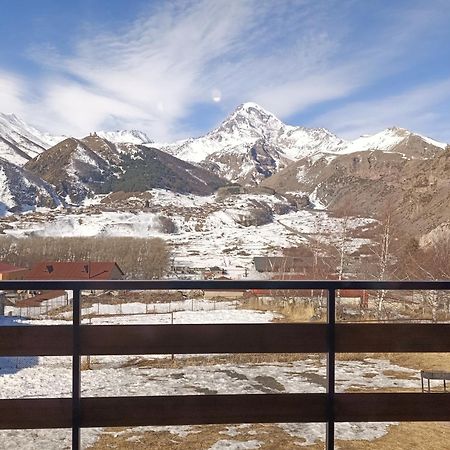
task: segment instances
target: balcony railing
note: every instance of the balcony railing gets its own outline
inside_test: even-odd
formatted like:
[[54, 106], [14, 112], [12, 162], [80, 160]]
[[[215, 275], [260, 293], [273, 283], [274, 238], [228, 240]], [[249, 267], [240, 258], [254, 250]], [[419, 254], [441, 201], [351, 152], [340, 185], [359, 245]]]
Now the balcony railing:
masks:
[[[80, 445], [80, 427], [97, 427], [163, 425], [188, 425], [242, 423], [280, 423], [323, 422], [327, 424], [326, 449], [334, 449], [334, 427], [337, 422], [423, 421], [450, 421], [450, 394], [394, 393], [335, 393], [335, 353], [406, 352], [450, 352], [450, 324], [429, 324], [335, 323], [336, 292], [341, 289], [390, 290], [450, 290], [450, 281], [371, 282], [367, 281], [178, 281], [1, 281], [1, 290], [73, 290], [73, 325], [17, 327], [0, 326], [0, 356], [72, 356], [72, 398], [10, 399], [0, 400], [0, 429], [59, 428], [72, 428], [72, 448], [78, 449]], [[327, 353], [327, 393], [157, 396], [135, 397], [81, 397], [80, 356], [85, 355], [183, 354], [211, 354], [216, 353]], [[327, 323], [304, 323], [169, 325], [81, 325], [80, 294], [82, 290], [186, 290], [239, 290], [256, 289], [279, 290], [326, 290], [328, 294]]]

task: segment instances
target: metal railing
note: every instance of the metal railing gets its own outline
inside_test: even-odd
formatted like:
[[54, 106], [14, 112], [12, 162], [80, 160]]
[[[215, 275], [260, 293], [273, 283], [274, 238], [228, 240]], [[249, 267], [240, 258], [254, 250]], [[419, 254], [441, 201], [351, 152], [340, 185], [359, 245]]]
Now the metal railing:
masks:
[[[335, 393], [335, 353], [406, 352], [450, 352], [450, 324], [386, 324], [336, 323], [336, 294], [339, 289], [374, 290], [450, 290], [450, 281], [416, 281], [394, 282], [345, 281], [123, 281], [1, 281], [1, 290], [73, 290], [73, 325], [35, 326], [26, 327], [0, 326], [0, 356], [72, 356], [72, 398], [0, 399], [0, 429], [43, 428], [72, 428], [72, 449], [80, 448], [80, 429], [84, 427], [161, 425], [191, 425], [239, 423], [326, 422], [326, 449], [334, 449], [335, 422], [420, 421], [450, 421], [450, 395], [442, 394], [425, 395], [418, 393]], [[327, 393], [278, 394], [151, 396], [141, 397], [81, 397], [81, 355], [177, 354], [211, 354], [215, 353], [326, 353]], [[276, 290], [324, 290], [328, 292], [327, 323], [293, 323], [182, 325], [81, 325], [81, 290], [208, 290], [246, 290], [253, 289]]]

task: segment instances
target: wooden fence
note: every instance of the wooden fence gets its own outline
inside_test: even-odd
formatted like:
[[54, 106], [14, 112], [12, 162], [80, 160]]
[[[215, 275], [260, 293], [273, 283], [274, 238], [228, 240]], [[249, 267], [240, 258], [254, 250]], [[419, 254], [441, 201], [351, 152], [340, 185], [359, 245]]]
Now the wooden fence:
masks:
[[[217, 424], [236, 423], [322, 422], [327, 424], [326, 449], [334, 449], [334, 422], [421, 421], [450, 421], [450, 394], [394, 393], [335, 393], [335, 354], [344, 352], [450, 352], [450, 324], [376, 324], [336, 323], [335, 316], [336, 291], [340, 289], [437, 290], [450, 290], [450, 281], [418, 282], [317, 281], [245, 281], [0, 281], [0, 290], [28, 289], [33, 290], [66, 289], [73, 291], [73, 325], [14, 327], [8, 326], [0, 327], [0, 356], [45, 356], [72, 355], [72, 398], [12, 399], [0, 400], [0, 429], [53, 428], [72, 428], [72, 448], [78, 449], [80, 445], [80, 427]], [[139, 397], [81, 397], [81, 377], [80, 356], [85, 355], [260, 353], [317, 353], [327, 353], [327, 393], [157, 396]], [[307, 323], [159, 325], [80, 325], [80, 296], [81, 290], [170, 290], [199, 289], [205, 290], [250, 289], [325, 289], [328, 293], [328, 319], [326, 323]]]

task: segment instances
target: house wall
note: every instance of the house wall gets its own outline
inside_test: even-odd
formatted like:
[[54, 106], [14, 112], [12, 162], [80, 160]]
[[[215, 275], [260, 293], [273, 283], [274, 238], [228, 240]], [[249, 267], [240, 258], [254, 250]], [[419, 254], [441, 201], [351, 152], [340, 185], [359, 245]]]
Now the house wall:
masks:
[[24, 279], [26, 274], [28, 271], [28, 269], [23, 269], [19, 270], [16, 270], [9, 272], [0, 273], [0, 280], [20, 280]]

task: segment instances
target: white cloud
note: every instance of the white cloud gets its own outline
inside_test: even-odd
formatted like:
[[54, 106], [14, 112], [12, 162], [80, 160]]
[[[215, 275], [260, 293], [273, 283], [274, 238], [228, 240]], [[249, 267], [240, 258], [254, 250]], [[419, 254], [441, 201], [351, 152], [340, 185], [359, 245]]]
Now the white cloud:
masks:
[[16, 76], [6, 72], [0, 71], [0, 102], [1, 112], [8, 113], [20, 113], [23, 109], [23, 98], [25, 86], [23, 81]]
[[450, 142], [450, 111], [448, 107], [450, 100], [450, 78], [432, 83], [421, 85], [404, 91], [396, 95], [392, 95], [382, 99], [353, 102], [317, 117], [314, 122], [330, 129], [347, 138], [354, 138], [361, 134], [376, 132], [391, 126], [399, 126], [411, 129], [415, 131], [427, 134], [434, 138]]
[[[65, 113], [60, 117], [63, 123], [73, 123], [79, 130], [111, 122], [111, 117], [115, 117], [117, 122], [132, 122], [147, 123], [153, 136], [159, 139], [166, 139], [176, 134], [176, 122], [185, 115], [193, 103], [206, 100], [206, 90], [200, 79], [207, 66], [230, 48], [247, 20], [251, 20], [251, 11], [248, 2], [201, 2], [184, 7], [180, 4], [169, 4], [151, 17], [138, 20], [124, 35], [101, 35], [93, 40], [80, 42], [75, 56], [64, 58], [60, 63], [72, 79], [81, 80], [77, 84], [67, 79], [65, 86], [61, 80], [57, 86], [48, 85], [46, 96], [51, 107], [58, 108], [58, 97], [64, 101]], [[85, 115], [80, 109], [84, 104], [88, 110]], [[212, 102], [209, 90], [207, 100]], [[56, 61], [52, 60], [53, 68]]]
[[[339, 32], [337, 28], [331, 37], [326, 31], [332, 18], [326, 9], [310, 1], [288, 1], [278, 4], [253, 0], [231, 1], [214, 1], [166, 3], [150, 15], [142, 17], [121, 33], [97, 35], [94, 39], [80, 39], [72, 56], [60, 57], [54, 50], [50, 53], [34, 51], [34, 58], [54, 73], [44, 86], [42, 98], [32, 109], [46, 112], [39, 115], [39, 125], [61, 132], [83, 134], [93, 129], [109, 127], [114, 124], [118, 127], [143, 125], [154, 139], [167, 140], [182, 137], [177, 134], [180, 122], [188, 116], [193, 106], [199, 103], [221, 103], [223, 110], [230, 110], [243, 101], [256, 100], [279, 115], [285, 115], [316, 102], [340, 96], [349, 91], [349, 83], [342, 87], [329, 75], [323, 78], [322, 85], [311, 90], [315, 74], [326, 69], [335, 50]], [[36, 123], [36, 118], [29, 113], [30, 118]]]
[[[91, 32], [89, 38], [74, 36], [75, 44], [70, 54], [62, 54], [54, 48], [33, 49], [33, 60], [47, 73], [35, 89], [35, 79], [27, 83], [13, 76], [0, 75], [0, 108], [18, 112], [37, 125], [59, 133], [82, 135], [99, 128], [141, 128], [156, 140], [170, 140], [182, 137], [181, 131], [189, 128], [189, 117], [196, 104], [208, 103], [227, 112], [243, 101], [255, 101], [283, 118], [330, 100], [344, 99], [356, 94], [411, 64], [408, 57], [415, 42], [424, 30], [430, 30], [441, 13], [429, 8], [411, 6], [408, 10], [393, 8], [383, 28], [378, 29], [376, 34], [368, 33], [356, 41], [352, 33], [352, 1], [317, 2], [310, 0], [294, 0], [279, 2], [248, 0], [184, 1], [163, 2], [145, 12], [126, 28], [109, 32]], [[366, 121], [342, 121], [337, 111], [321, 117], [332, 130], [334, 124], [346, 133], [357, 132], [370, 124]], [[347, 108], [350, 113], [365, 106], [354, 103]], [[397, 123], [407, 114], [399, 113], [393, 121]], [[204, 130], [193, 129], [194, 135]]]

